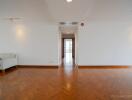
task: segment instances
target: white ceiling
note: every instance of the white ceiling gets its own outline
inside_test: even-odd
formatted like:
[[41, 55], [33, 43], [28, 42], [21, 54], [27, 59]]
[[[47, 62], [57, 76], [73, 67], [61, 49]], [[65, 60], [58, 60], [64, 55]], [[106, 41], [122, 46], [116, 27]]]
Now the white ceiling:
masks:
[[[79, 22], [85, 19], [85, 17], [89, 17], [87, 16], [89, 15], [91, 10], [92, 10], [94, 3], [95, 0], [73, 0], [73, 2], [69, 3], [66, 2], [66, 0], [45, 0], [47, 4], [48, 8], [50, 12], [50, 13], [56, 22]], [[60, 31], [63, 33], [67, 34], [71, 34], [76, 33], [78, 29], [77, 25], [62, 25], [64, 26], [60, 26]]]
[[[50, 13], [56, 22], [66, 21], [70, 22], [74, 21], [79, 22], [83, 22], [87, 24], [88, 23], [91, 21], [109, 21], [119, 21], [117, 22], [124, 21], [132, 20], [132, 0], [73, 0], [73, 2], [69, 3], [68, 3], [64, 0], [46, 0], [47, 5]], [[70, 27], [64, 26], [66, 27], [62, 27], [62, 32], [76, 32], [77, 30], [77, 28], [75, 27]]]
[[46, 3], [51, 16], [53, 17], [56, 22], [67, 21], [73, 21], [77, 22], [84, 21], [99, 20], [112, 20], [127, 19], [127, 18], [131, 19], [132, 17], [132, 0], [73, 0], [73, 2], [69, 3], [66, 2], [66, 0], [45, 0], [45, 4]]
[[74, 22], [87, 21], [87, 20], [91, 21], [91, 19], [107, 19], [109, 20], [111, 18], [115, 19], [124, 18], [131, 18], [132, 14], [132, 0], [73, 0], [73, 2], [69, 3], [66, 2], [66, 0], [0, 0], [0, 17], [10, 17], [8, 16], [17, 17], [21, 17], [33, 19], [38, 19], [42, 20], [44, 19], [57, 22], [65, 22], [69, 21], [70, 22]]
[[73, 2], [69, 3], [68, 3], [64, 0], [0, 0], [0, 18], [5, 18], [12, 17], [19, 18], [19, 17], [24, 19], [25, 20], [31, 20], [32, 22], [36, 21], [37, 22], [41, 22], [45, 21], [50, 22], [57, 22], [55, 23], [64, 22], [83, 22], [87, 23], [90, 21], [116, 21], [125, 20], [123, 21], [130, 20], [128, 21], [132, 20], [132, 0], [73, 0]]
[[71, 21], [69, 22], [74, 21], [79, 21], [84, 19], [86, 14], [87, 15], [89, 14], [93, 7], [94, 3], [95, 0], [73, 0], [73, 2], [69, 3], [66, 2], [66, 0], [45, 0], [48, 6], [48, 8], [51, 14], [57, 22], [66, 21]]

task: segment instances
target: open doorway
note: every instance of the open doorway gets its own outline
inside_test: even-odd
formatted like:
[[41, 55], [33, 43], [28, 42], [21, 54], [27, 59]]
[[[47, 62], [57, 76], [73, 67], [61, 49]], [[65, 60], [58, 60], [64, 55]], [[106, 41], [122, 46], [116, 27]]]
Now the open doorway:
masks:
[[67, 64], [72, 64], [73, 62], [72, 53], [73, 55], [72, 48], [73, 50], [72, 46], [73, 42], [72, 44], [72, 39], [64, 39], [64, 63]]
[[72, 68], [75, 64], [75, 37], [71, 36], [67, 37], [66, 39], [66, 37], [64, 38], [63, 36], [62, 41], [62, 65], [65, 66], [72, 66]]
[[61, 40], [60, 47], [61, 47], [60, 51], [61, 49], [60, 59], [59, 57], [61, 65], [65, 67], [72, 66], [72, 67], [75, 66], [76, 68], [77, 64], [77, 40], [78, 26], [78, 22], [60, 22], [59, 24], [59, 28]]

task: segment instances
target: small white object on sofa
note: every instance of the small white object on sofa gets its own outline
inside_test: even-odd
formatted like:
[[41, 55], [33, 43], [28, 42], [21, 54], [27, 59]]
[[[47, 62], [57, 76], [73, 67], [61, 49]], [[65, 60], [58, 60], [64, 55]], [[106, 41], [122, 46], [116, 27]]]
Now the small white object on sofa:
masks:
[[17, 58], [16, 54], [10, 53], [0, 53], [0, 70], [5, 71], [5, 69], [12, 67], [17, 65]]

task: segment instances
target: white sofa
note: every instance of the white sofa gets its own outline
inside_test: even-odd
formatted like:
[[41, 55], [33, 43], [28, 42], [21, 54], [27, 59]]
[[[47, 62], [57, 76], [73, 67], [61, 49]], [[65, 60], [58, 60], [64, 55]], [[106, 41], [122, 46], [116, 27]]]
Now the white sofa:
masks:
[[5, 70], [9, 68], [17, 65], [17, 58], [16, 54], [10, 53], [0, 53], [0, 71], [1, 69], [4, 73], [5, 71]]

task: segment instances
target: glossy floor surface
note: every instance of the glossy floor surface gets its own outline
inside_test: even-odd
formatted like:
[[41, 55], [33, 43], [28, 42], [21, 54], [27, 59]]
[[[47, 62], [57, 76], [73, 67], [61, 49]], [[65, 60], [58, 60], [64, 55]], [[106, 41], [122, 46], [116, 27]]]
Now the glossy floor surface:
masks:
[[113, 68], [105, 69], [96, 68], [92, 69], [79, 69], [75, 67], [70, 66], [66, 67], [62, 67], [58, 69], [53, 69], [33, 68], [20, 68], [16, 69], [14, 68], [8, 70], [4, 76], [0, 75], [0, 100], [132, 100], [132, 69], [130, 68], [117, 68], [111, 69]]

